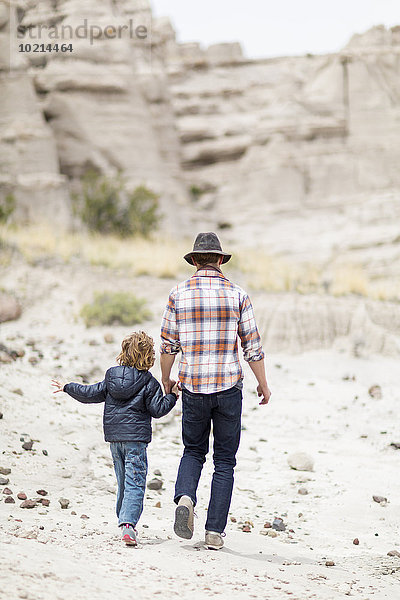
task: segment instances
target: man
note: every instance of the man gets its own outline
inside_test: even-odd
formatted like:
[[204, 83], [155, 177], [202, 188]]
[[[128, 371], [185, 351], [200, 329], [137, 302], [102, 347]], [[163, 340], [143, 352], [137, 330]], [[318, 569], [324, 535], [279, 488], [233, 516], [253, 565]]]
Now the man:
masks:
[[193, 536], [196, 493], [202, 469], [209, 446], [209, 439], [212, 422], [214, 441], [214, 471], [206, 523], [205, 544], [208, 548], [221, 549], [231, 500], [233, 485], [233, 475], [241, 430], [242, 386], [243, 375], [238, 356], [238, 337], [240, 338], [245, 360], [249, 363], [258, 382], [257, 391], [263, 405], [268, 403], [271, 394], [266, 380], [263, 351], [250, 300], [245, 292], [226, 278], [219, 267], [229, 261], [231, 255], [222, 251], [220, 241], [215, 233], [198, 233], [192, 252], [185, 255], [185, 260], [196, 267], [196, 272], [190, 279], [177, 285], [171, 292], [163, 318], [161, 330], [161, 360], [162, 380], [166, 393], [170, 392], [175, 382], [169, 377], [177, 353], [181, 352], [179, 371], [179, 380], [182, 387], [182, 434], [184, 449], [177, 476], [174, 500], [176, 504], [174, 531], [180, 537], [189, 539]]

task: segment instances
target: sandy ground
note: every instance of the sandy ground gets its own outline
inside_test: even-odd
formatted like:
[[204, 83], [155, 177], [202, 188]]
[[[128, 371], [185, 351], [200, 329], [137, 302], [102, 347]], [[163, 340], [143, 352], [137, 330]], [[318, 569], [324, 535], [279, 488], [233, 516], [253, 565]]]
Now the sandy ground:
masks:
[[[205, 550], [202, 543], [212, 464], [210, 455], [201, 480], [194, 538], [188, 542], [175, 537], [172, 530], [174, 480], [181, 452], [179, 406], [176, 414], [154, 424], [154, 438], [149, 447], [149, 479], [156, 468], [162, 472], [163, 490], [147, 492], [144, 512], [139, 525], [140, 544], [137, 549], [123, 547], [120, 541], [114, 511], [116, 485], [108, 445], [102, 440], [101, 405], [84, 406], [65, 395], [51, 393], [50, 379], [79, 380], [79, 374], [94, 383], [113, 362], [126, 328], [95, 328], [87, 331], [76, 315], [81, 304], [91, 297], [93, 290], [116, 286], [149, 298], [156, 318], [144, 328], [157, 336], [159, 316], [172, 282], [145, 278], [133, 280], [121, 274], [113, 280], [104, 269], [86, 270], [79, 266], [41, 265], [31, 268], [16, 262], [3, 273], [2, 286], [19, 294], [26, 308], [20, 320], [1, 325], [0, 341], [12, 348], [24, 348], [26, 355], [10, 364], [0, 364], [0, 410], [4, 415], [0, 422], [0, 467], [12, 469], [7, 476], [16, 504], [0, 503], [0, 589], [5, 598], [25, 598], [35, 600], [89, 598], [93, 600], [127, 595], [141, 599], [157, 597], [204, 598], [215, 595], [225, 598], [311, 599], [328, 600], [352, 596], [361, 600], [400, 599], [400, 558], [387, 556], [387, 551], [400, 550], [400, 482], [399, 473], [400, 452], [389, 445], [400, 440], [397, 411], [400, 400], [397, 361], [380, 357], [358, 359], [333, 351], [307, 353], [300, 356], [267, 356], [269, 380], [273, 395], [269, 406], [259, 407], [251, 374], [246, 372], [242, 441], [238, 457], [236, 481], [224, 549], [219, 552]], [[312, 473], [290, 470], [287, 456], [296, 451], [308, 452], [316, 462]], [[36, 489], [48, 490], [49, 507], [22, 509], [16, 493], [24, 491], [29, 498], [37, 498]], [[282, 517], [288, 529], [274, 537], [259, 534], [277, 516]], [[382, 399], [371, 398], [367, 391], [372, 384], [382, 385]], [[21, 447], [24, 434], [35, 440], [30, 452]], [[388, 497], [386, 506], [372, 501], [373, 494]], [[58, 501], [62, 497], [71, 500], [68, 509], [62, 510]], [[115, 341], [106, 345], [103, 335], [111, 330]], [[250, 534], [241, 530], [246, 520], [253, 522]], [[299, 495], [298, 488], [305, 488], [309, 494]]]

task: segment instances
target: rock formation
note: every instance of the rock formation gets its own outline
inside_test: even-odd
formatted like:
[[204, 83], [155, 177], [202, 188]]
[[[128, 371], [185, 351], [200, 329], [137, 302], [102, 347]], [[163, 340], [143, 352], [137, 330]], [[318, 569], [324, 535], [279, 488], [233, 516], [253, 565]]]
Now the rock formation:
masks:
[[[166, 229], [190, 235], [197, 229], [222, 227], [227, 242], [265, 246], [267, 251], [315, 261], [349, 260], [365, 264], [373, 275], [400, 271], [395, 265], [399, 242], [400, 134], [400, 29], [380, 26], [352, 38], [346, 47], [336, 54], [249, 60], [243, 56], [239, 44], [216, 44], [206, 48], [196, 43], [177, 44], [169, 19], [152, 19], [149, 0], [114, 0], [111, 4], [90, 0], [33, 1], [27, 4], [0, 2], [0, 189], [16, 193], [20, 215], [41, 219], [45, 215], [67, 222], [69, 190], [89, 167], [110, 174], [122, 171], [132, 187], [142, 183], [160, 193]], [[81, 28], [85, 25], [101, 28], [96, 40], [73, 38], [73, 53], [9, 53], [10, 37], [18, 24], [26, 37], [39, 26], [45, 27], [40, 42], [51, 42], [50, 27]], [[127, 33], [110, 40], [107, 32], [131, 21], [146, 27], [149, 33], [145, 41]]]

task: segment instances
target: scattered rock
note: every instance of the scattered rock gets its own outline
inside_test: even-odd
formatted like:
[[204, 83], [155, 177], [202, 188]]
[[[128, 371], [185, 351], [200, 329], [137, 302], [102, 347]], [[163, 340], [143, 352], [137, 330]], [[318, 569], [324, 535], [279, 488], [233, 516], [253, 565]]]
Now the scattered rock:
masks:
[[308, 490], [304, 487], [302, 487], [298, 489], [298, 494], [303, 495], [308, 495]]
[[31, 356], [28, 360], [30, 364], [35, 365], [39, 362], [39, 358], [36, 356]]
[[3, 490], [3, 494], [8, 495], [12, 495], [13, 493], [10, 488], [6, 487]]
[[22, 448], [27, 451], [33, 450], [32, 449], [33, 445], [33, 441], [31, 440], [29, 441], [27, 441], [22, 444]]
[[43, 455], [48, 456], [48, 451], [44, 449], [42, 451]]
[[241, 529], [244, 532], [251, 532], [251, 526], [247, 524], [244, 524]]
[[230, 518], [231, 522], [236, 523], [237, 521], [236, 517], [232, 516]]
[[390, 445], [390, 446], [395, 448], [396, 449], [400, 449], [400, 442], [392, 442]]
[[49, 494], [48, 493], [47, 491], [43, 489], [40, 489], [36, 491], [37, 494], [41, 496], [45, 496]]
[[270, 529], [268, 530], [267, 531], [267, 535], [270, 537], [275, 538], [279, 535], [278, 534], [274, 529]]
[[284, 531], [286, 530], [286, 526], [281, 518], [275, 518], [272, 524], [272, 528], [277, 531]]
[[262, 535], [267, 536], [268, 534], [268, 530], [266, 529], [261, 529], [259, 533]]
[[368, 392], [370, 396], [371, 397], [375, 399], [382, 399], [382, 390], [380, 385], [373, 385], [369, 388]]
[[67, 509], [69, 505], [69, 500], [65, 498], [60, 498], [59, 501], [62, 510], [63, 509]]
[[272, 528], [272, 524], [268, 521], [264, 523], [264, 528], [268, 529]]
[[155, 469], [153, 473], [154, 473], [155, 476], [161, 477], [162, 475], [161, 471], [159, 469]]
[[85, 515], [87, 514], [83, 514], [79, 517], [82, 519], [89, 519], [89, 516]]
[[331, 560], [327, 560], [325, 563], [326, 566], [329, 567], [335, 566], [335, 562]]
[[387, 503], [387, 498], [382, 496], [374, 495], [373, 496], [373, 500], [378, 503], [380, 504], [385, 503]]
[[157, 478], [152, 478], [147, 484], [148, 489], [153, 490], [158, 490], [162, 489], [163, 483], [163, 481], [162, 480]]
[[76, 516], [77, 513], [75, 511], [71, 511], [71, 515]]
[[8, 364], [12, 363], [12, 359], [7, 352], [1, 351], [0, 349], [0, 363], [4, 364]]
[[155, 505], [156, 508], [161, 508], [161, 503], [159, 500]]
[[17, 494], [17, 498], [20, 500], [25, 500], [27, 499], [27, 495], [23, 492], [21, 492]]
[[20, 505], [21, 508], [31, 509], [36, 507], [37, 506], [37, 502], [33, 500], [29, 499], [23, 501]]
[[41, 506], [48, 507], [50, 504], [50, 500], [46, 498], [42, 498], [38, 501], [43, 505]]
[[314, 467], [314, 462], [313, 458], [309, 455], [303, 452], [297, 452], [290, 455], [287, 460], [290, 467], [295, 470], [304, 471], [312, 471]]
[[360, 543], [358, 538], [356, 538], [353, 540], [353, 544], [355, 545], [359, 545], [359, 543]]
[[396, 550], [391, 550], [393, 551], [390, 551], [386, 554], [389, 556], [400, 558], [400, 552]]
[[105, 333], [104, 335], [104, 339], [105, 343], [110, 344], [114, 343], [115, 340], [113, 335], [110, 333]]
[[11, 469], [9, 468], [0, 467], [0, 475], [9, 475], [11, 473]]
[[15, 501], [14, 498], [11, 496], [6, 496], [6, 498], [4, 500], [5, 503], [9, 503], [9, 504], [13, 503], [14, 505]]
[[17, 395], [23, 396], [23, 391], [19, 388], [15, 388], [17, 389], [12, 390], [13, 393]]
[[0, 419], [3, 419], [3, 414], [0, 410]]
[[4, 477], [0, 477], [0, 486], [7, 485], [9, 483], [9, 479]]

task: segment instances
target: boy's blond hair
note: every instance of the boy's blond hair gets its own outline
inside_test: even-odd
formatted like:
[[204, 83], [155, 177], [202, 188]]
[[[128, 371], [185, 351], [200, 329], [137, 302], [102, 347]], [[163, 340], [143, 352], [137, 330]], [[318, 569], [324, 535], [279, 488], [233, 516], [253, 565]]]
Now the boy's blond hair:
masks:
[[131, 334], [124, 338], [121, 345], [122, 349], [116, 359], [120, 365], [135, 367], [139, 370], [149, 370], [154, 365], [155, 359], [154, 343], [152, 337], [148, 336], [144, 331], [139, 331]]

